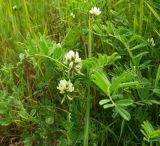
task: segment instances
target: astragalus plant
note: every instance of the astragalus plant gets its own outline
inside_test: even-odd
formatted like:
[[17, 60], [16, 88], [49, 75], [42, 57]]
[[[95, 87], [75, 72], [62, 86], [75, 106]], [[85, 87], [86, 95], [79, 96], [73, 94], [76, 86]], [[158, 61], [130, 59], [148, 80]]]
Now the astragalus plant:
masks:
[[[160, 88], [160, 65], [159, 54], [160, 38], [159, 25], [160, 21], [158, 0], [138, 0], [117, 0], [81, 1], [73, 0], [65, 1], [61, 0], [57, 1], [27, 1], [23, 0], [23, 3], [18, 0], [14, 2], [9, 0], [5, 2], [0, 1], [4, 7], [0, 6], [0, 8], [3, 18], [0, 22], [0, 30], [2, 30], [0, 37], [1, 46], [3, 51], [0, 55], [0, 136], [0, 145], [49, 146], [146, 146], [160, 146], [160, 110], [159, 106]], [[9, 23], [4, 23], [9, 19]], [[7, 39], [9, 35], [12, 39]], [[37, 3], [35, 9], [33, 6]], [[44, 5], [40, 2], [45, 2]]]

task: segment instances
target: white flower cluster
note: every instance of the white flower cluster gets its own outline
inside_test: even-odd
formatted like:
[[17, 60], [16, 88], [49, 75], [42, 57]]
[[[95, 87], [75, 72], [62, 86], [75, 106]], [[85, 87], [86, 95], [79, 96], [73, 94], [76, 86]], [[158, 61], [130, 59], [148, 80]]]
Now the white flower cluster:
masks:
[[81, 62], [81, 58], [79, 56], [78, 52], [75, 52], [71, 50], [72, 51], [70, 51], [65, 55], [65, 59], [64, 63], [69, 66], [70, 71], [71, 70], [75, 70], [76, 72], [80, 72], [80, 70], [82, 66]]
[[153, 38], [151, 38], [147, 40], [152, 46], [155, 46], [155, 43]]
[[89, 13], [97, 16], [101, 14], [100, 8], [94, 7], [89, 11]]
[[67, 92], [73, 92], [74, 91], [74, 87], [70, 80], [68, 81], [67, 82], [64, 78], [64, 80], [60, 80], [59, 84], [57, 88], [59, 91], [60, 89], [60, 93], [63, 94]]

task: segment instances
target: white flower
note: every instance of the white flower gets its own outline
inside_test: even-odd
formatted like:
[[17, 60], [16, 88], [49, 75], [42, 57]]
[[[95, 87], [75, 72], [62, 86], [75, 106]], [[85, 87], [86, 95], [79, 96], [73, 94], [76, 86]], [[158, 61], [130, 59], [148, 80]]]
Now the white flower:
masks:
[[66, 80], [62, 80], [58, 83], [60, 84], [58, 85], [57, 89], [61, 91], [60, 92], [62, 95], [65, 91], [67, 82]]
[[153, 38], [151, 38], [147, 40], [150, 44], [151, 43], [152, 46], [155, 46], [155, 43]]
[[100, 8], [94, 7], [89, 11], [89, 13], [97, 16], [101, 14]]
[[73, 61], [77, 63], [81, 62], [81, 58], [79, 56], [78, 52], [75, 52], [71, 50], [71, 51], [68, 52], [65, 56], [66, 61], [68, 62], [69, 61]]
[[75, 54], [74, 51], [72, 51], [72, 50], [68, 52], [65, 56], [65, 58], [67, 62], [72, 60], [72, 57], [73, 59], [75, 55], [73, 54]]
[[71, 11], [70, 16], [73, 18], [75, 18], [75, 14], [72, 12]]
[[81, 63], [81, 58], [79, 56], [78, 52], [75, 52], [71, 50], [71, 51], [68, 52], [65, 56], [65, 58], [64, 63], [68, 66], [70, 70], [75, 70], [76, 72], [80, 72], [81, 66], [82, 66]]
[[66, 92], [73, 92], [74, 91], [74, 87], [70, 80], [68, 81], [67, 82], [64, 78], [64, 80], [60, 80], [59, 84], [57, 88], [59, 90], [60, 90], [61, 95], [62, 94]]
[[75, 54], [75, 63], [80, 63], [81, 61], [81, 57], [80, 59], [79, 55], [77, 51]]
[[74, 90], [73, 84], [72, 84], [70, 80], [69, 79], [67, 86], [67, 91], [69, 92], [73, 92]]

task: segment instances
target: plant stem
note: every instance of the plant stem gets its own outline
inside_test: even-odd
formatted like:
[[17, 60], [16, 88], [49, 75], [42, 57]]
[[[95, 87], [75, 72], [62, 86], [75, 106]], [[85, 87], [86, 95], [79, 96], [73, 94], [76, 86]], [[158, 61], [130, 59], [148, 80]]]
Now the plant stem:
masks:
[[88, 42], [89, 40], [88, 45], [88, 58], [91, 58], [92, 56], [92, 40], [91, 36], [92, 38], [91, 33], [91, 19], [89, 15], [89, 25], [88, 23], [89, 27], [89, 36], [88, 40], [89, 38]]
[[[50, 57], [50, 56], [38, 54], [34, 54], [34, 56], [37, 56], [47, 58], [53, 61], [54, 62], [55, 62], [59, 64], [67, 69], [68, 69], [68, 67], [56, 59]], [[32, 56], [31, 54], [30, 56]]]
[[144, 7], [144, 1], [142, 0], [140, 0], [140, 9], [139, 7], [140, 11], [140, 15], [139, 18], [140, 16], [139, 20], [140, 18], [139, 23], [139, 32], [142, 33], [143, 27], [143, 21], [144, 9], [143, 11]]
[[[84, 144], [82, 145], [87, 146], [88, 146], [88, 140], [89, 130], [89, 126], [90, 112], [90, 103], [91, 105], [90, 101], [91, 103], [90, 99], [91, 101], [90, 92], [90, 86], [88, 83], [88, 90], [87, 99], [86, 116], [85, 120], [86, 119], [85, 125], [84, 138]], [[89, 17], [89, 23], [88, 24], [90, 25], [88, 26], [89, 28], [88, 44], [88, 58], [91, 58], [92, 56], [92, 40], [91, 36], [92, 38], [91, 33], [91, 23], [90, 14]], [[89, 77], [89, 74], [88, 75]]]
[[84, 137], [84, 142], [83, 146], [88, 146], [88, 142], [89, 128], [89, 124], [90, 110], [90, 98], [91, 100], [90, 95], [90, 87], [88, 84], [88, 92], [87, 101], [86, 114], [85, 128]]

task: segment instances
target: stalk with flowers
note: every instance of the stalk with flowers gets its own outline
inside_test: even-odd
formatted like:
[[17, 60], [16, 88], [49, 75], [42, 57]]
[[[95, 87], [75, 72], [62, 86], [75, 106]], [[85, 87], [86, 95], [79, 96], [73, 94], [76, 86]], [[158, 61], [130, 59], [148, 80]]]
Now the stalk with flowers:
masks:
[[[91, 58], [92, 56], [92, 46], [93, 48], [92, 43], [92, 26], [93, 28], [92, 23], [92, 16], [96, 16], [95, 17], [101, 14], [100, 8], [94, 7], [89, 11], [88, 29], [88, 58]], [[90, 108], [92, 96], [91, 98], [92, 93], [91, 95], [90, 91], [91, 93], [90, 88], [90, 86], [89, 83], [87, 88], [88, 88], [87, 100], [86, 109], [86, 119], [85, 126], [84, 137], [84, 141], [83, 145], [86, 146], [88, 146], [88, 139], [89, 133], [90, 117]], [[89, 74], [88, 75], [89, 77]]]
[[64, 56], [64, 63], [68, 68], [68, 70], [66, 70], [67, 74], [68, 79], [69, 78], [68, 82], [66, 79], [60, 80], [59, 84], [57, 88], [60, 92], [60, 94], [64, 94], [64, 97], [61, 102], [62, 104], [67, 96], [70, 101], [71, 99], [72, 101], [73, 97], [71, 97], [67, 94], [73, 92], [74, 90], [74, 86], [71, 82], [70, 79], [73, 79], [76, 74], [81, 74], [80, 70], [81, 70], [82, 65], [81, 62], [81, 58], [79, 56], [78, 52], [75, 52], [71, 50]]

